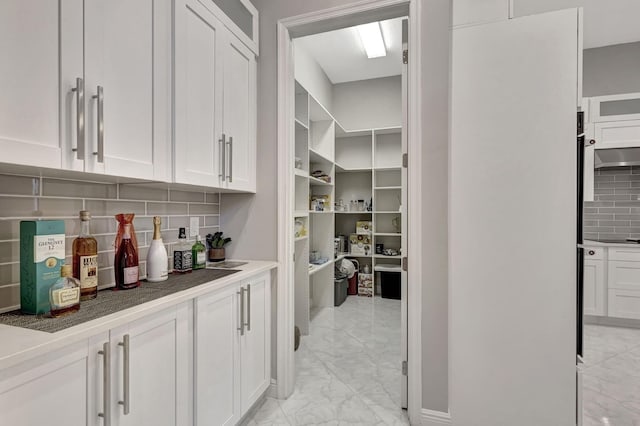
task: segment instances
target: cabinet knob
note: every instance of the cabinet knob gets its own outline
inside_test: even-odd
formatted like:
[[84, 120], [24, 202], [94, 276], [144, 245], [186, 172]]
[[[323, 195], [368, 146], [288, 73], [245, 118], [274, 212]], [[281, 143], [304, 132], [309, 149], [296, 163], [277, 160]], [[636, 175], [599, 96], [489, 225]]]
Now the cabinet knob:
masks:
[[592, 256], [595, 255], [595, 251], [594, 250], [590, 250], [589, 249], [588, 254]]

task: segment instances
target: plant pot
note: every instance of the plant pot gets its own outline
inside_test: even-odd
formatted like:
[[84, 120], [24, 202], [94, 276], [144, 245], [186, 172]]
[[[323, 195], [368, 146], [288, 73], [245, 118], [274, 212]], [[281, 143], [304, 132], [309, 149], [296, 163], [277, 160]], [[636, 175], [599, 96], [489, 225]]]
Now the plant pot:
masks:
[[225, 259], [225, 248], [216, 248], [212, 249], [209, 249], [208, 252], [209, 261], [214, 262], [224, 261]]

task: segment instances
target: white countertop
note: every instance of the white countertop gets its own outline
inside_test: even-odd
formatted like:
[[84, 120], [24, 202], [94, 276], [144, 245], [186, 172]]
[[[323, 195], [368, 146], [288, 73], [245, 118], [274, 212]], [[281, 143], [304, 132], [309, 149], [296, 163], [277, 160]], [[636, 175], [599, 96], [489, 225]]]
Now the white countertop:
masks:
[[145, 303], [54, 333], [50, 333], [0, 324], [0, 370], [7, 368], [57, 349], [61, 348], [135, 320], [171, 307], [210, 292], [220, 289], [277, 267], [277, 263], [269, 261], [246, 261], [249, 263], [232, 269], [242, 271], [189, 289]]
[[634, 243], [614, 243], [602, 242], [590, 240], [584, 240], [583, 245], [583, 246], [588, 247], [616, 247], [635, 248], [633, 247], [640, 249], [640, 244]]

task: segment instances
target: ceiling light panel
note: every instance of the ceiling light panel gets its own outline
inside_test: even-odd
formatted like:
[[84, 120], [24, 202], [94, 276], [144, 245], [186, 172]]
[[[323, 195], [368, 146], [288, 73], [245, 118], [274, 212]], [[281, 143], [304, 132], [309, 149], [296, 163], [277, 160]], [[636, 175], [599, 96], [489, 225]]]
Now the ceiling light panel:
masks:
[[386, 56], [387, 53], [379, 22], [373, 22], [366, 24], [357, 26], [358, 33], [365, 49], [368, 58], [374, 58]]

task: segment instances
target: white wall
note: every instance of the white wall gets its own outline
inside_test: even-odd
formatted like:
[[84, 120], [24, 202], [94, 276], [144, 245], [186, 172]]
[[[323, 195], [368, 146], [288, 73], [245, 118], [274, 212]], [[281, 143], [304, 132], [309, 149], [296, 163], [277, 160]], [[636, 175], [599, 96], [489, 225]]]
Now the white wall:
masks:
[[332, 84], [326, 74], [314, 58], [308, 52], [295, 38], [293, 41], [294, 47], [294, 65], [296, 80], [317, 100], [328, 110], [332, 112], [333, 102], [333, 97]]
[[[446, 260], [447, 198], [448, 91], [449, 77], [450, 34], [449, 29], [451, 0], [422, 0], [422, 13], [419, 19], [422, 36], [422, 81], [424, 137], [422, 143], [424, 168], [421, 172], [422, 187], [425, 204], [423, 211], [423, 259], [417, 260], [426, 267], [423, 282], [411, 284], [423, 286], [423, 322], [422, 326], [423, 352], [423, 407], [438, 411], [448, 411], [447, 320], [447, 264]], [[256, 255], [260, 258], [274, 259], [276, 255], [276, 183], [273, 177], [277, 175], [277, 77], [276, 24], [279, 19], [354, 2], [352, 0], [252, 0], [260, 12], [260, 56], [258, 66], [258, 195], [234, 204], [233, 196], [223, 196], [225, 208], [239, 207], [247, 210], [238, 213], [244, 217], [236, 222], [235, 228], [242, 232], [245, 247], [237, 252], [243, 256]], [[230, 214], [223, 215], [224, 227], [234, 219]]]
[[[453, 0], [453, 25], [457, 26], [475, 24], [483, 22], [494, 22], [509, 19], [510, 14], [514, 17], [519, 17], [529, 15], [570, 8], [580, 7], [584, 6], [584, 0], [513, 0], [510, 6], [510, 0]], [[511, 6], [514, 10], [509, 10]]]
[[640, 42], [636, 42], [584, 50], [584, 61], [583, 96], [597, 96], [640, 92]]
[[350, 82], [333, 85], [333, 108], [331, 112], [345, 129], [350, 130], [399, 126], [402, 122], [402, 108], [401, 77], [397, 76], [387, 77]]

